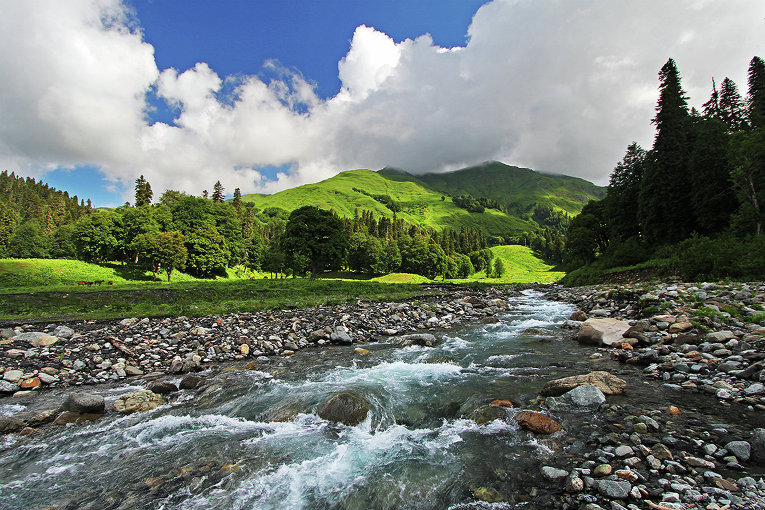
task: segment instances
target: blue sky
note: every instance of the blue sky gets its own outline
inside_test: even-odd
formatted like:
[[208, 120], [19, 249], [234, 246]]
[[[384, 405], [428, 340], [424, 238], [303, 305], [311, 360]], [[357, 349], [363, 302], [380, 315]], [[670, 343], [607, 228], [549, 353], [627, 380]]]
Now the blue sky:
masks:
[[0, 1], [0, 73], [4, 78], [0, 106], [0, 169], [39, 179], [105, 207], [132, 201], [135, 178], [145, 174], [157, 197], [168, 188], [198, 195], [220, 180], [229, 193], [239, 186], [243, 193], [272, 192], [325, 179], [347, 169], [395, 166], [415, 173], [448, 171], [490, 160], [581, 177], [603, 185], [631, 141], [650, 148], [653, 136], [652, 118], [657, 97], [657, 72], [670, 56], [676, 60], [692, 105], [701, 106], [709, 96], [712, 79], [732, 78], [745, 93], [747, 66], [753, 55], [765, 56], [763, 0], [700, 1], [526, 0], [308, 0], [68, 0]]

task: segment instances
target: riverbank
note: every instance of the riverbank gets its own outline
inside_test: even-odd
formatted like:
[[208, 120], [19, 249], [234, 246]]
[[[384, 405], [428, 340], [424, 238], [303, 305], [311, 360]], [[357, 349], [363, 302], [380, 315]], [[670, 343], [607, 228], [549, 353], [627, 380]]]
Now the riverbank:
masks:
[[[762, 396], [757, 391], [761, 370], [762, 332], [754, 319], [765, 296], [763, 284], [705, 285], [669, 284], [639, 287], [540, 288], [550, 298], [578, 307], [561, 329], [523, 320], [507, 341], [526, 343], [528, 349], [507, 354], [498, 336], [519, 310], [530, 307], [519, 289], [460, 289], [445, 291], [422, 302], [358, 303], [354, 305], [198, 318], [148, 319], [20, 327], [10, 342], [0, 343], [4, 381], [9, 370], [22, 372], [14, 390], [0, 403], [25, 409], [3, 419], [4, 428], [35, 437], [57, 437], [64, 429], [43, 425], [55, 419], [60, 423], [99, 420], [119, 424], [117, 407], [127, 405], [139, 410], [166, 403], [171, 408], [199, 408], [231, 391], [247, 392], [251, 381], [266, 389], [269, 382], [341, 363], [367, 370], [395, 370], [382, 378], [379, 397], [412, 373], [468, 377], [491, 373], [493, 382], [478, 398], [467, 393], [434, 409], [407, 405], [396, 413], [369, 400], [372, 423], [347, 429], [384, 438], [398, 431], [413, 434], [432, 426], [437, 438], [474, 433], [499, 441], [491, 448], [494, 468], [474, 486], [465, 489], [473, 501], [452, 508], [630, 508], [765, 508], [765, 437]], [[625, 381], [624, 390], [569, 407], [556, 404], [545, 387], [554, 379], [602, 370]], [[318, 396], [304, 402], [278, 399], [242, 422], [225, 418], [226, 428], [276, 426], [286, 419], [290, 427], [324, 427], [313, 414]], [[627, 320], [630, 331], [613, 346], [579, 345], [575, 340], [587, 318]], [[167, 473], [155, 467], [156, 472], [142, 480], [131, 501], [110, 503], [109, 508], [123, 508], [183, 481], [171, 470]], [[453, 353], [469, 344], [458, 336], [480, 323], [497, 348], [476, 361], [475, 354], [453, 359]], [[525, 428], [529, 411], [556, 421], [563, 429], [551, 434]], [[378, 354], [415, 348], [426, 360], [413, 362], [375, 361]], [[163, 435], [169, 418], [141, 413], [132, 415], [131, 427], [156, 427]], [[230, 461], [199, 468], [234, 477]], [[155, 400], [146, 393], [130, 402], [124, 396], [147, 389], [165, 397]], [[551, 353], [525, 364], [519, 360], [535, 351]], [[504, 452], [519, 443], [526, 451], [520, 458]], [[444, 339], [450, 344], [434, 355], [429, 345]], [[345, 368], [337, 384], [359, 378]], [[32, 389], [21, 389], [20, 382], [41, 379]], [[437, 379], [420, 389], [428, 394], [432, 384], [444, 384]], [[236, 459], [246, 469], [252, 458]], [[320, 387], [308, 382], [311, 396]], [[205, 414], [200, 428], [214, 418]], [[295, 382], [284, 382], [292, 394]], [[104, 417], [104, 394], [109, 408]]]

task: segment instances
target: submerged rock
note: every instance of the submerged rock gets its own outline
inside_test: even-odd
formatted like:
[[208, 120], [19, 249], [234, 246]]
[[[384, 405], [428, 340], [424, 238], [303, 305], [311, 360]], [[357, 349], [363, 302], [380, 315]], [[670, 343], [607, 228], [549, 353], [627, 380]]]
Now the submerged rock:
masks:
[[433, 334], [425, 333], [403, 335], [394, 339], [394, 343], [403, 346], [417, 345], [429, 347], [435, 346], [439, 343], [438, 339]]
[[326, 420], [334, 422], [342, 423], [349, 426], [354, 426], [362, 422], [366, 417], [369, 410], [369, 405], [365, 399], [357, 393], [352, 391], [345, 391], [334, 394], [317, 409], [318, 416]]
[[89, 413], [99, 414], [104, 412], [105, 408], [105, 401], [103, 396], [84, 392], [77, 393], [72, 393], [68, 395], [62, 406], [62, 410], [69, 411], [80, 414]]
[[562, 426], [555, 420], [543, 414], [531, 411], [523, 411], [516, 415], [515, 419], [522, 427], [535, 433], [550, 434], [562, 430]]
[[592, 411], [597, 410], [606, 399], [603, 393], [596, 386], [590, 385], [583, 385], [577, 387], [558, 397], [549, 397], [544, 404], [551, 410], [588, 411]]
[[164, 403], [162, 396], [148, 390], [140, 390], [122, 396], [113, 403], [114, 411], [122, 413], [126, 413], [143, 412], [148, 411], [160, 406]]
[[470, 417], [476, 424], [481, 425], [497, 420], [505, 420], [507, 417], [507, 412], [505, 407], [490, 405], [486, 405], [480, 407], [471, 413]]

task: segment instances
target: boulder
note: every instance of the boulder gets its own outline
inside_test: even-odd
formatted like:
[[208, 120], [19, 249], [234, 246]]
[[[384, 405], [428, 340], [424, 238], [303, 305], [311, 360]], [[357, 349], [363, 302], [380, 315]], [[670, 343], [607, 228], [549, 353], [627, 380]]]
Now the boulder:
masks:
[[587, 374], [567, 377], [550, 381], [543, 387], [540, 393], [544, 396], [559, 396], [579, 386], [586, 385], [592, 385], [599, 389], [603, 394], [608, 395], [619, 394], [623, 393], [627, 385], [625, 381], [605, 371], [595, 371]]
[[317, 410], [318, 416], [326, 420], [334, 422], [342, 423], [349, 426], [354, 426], [362, 422], [366, 417], [369, 410], [369, 405], [365, 399], [355, 392], [351, 391], [344, 391], [333, 395], [322, 404]]
[[519, 413], [514, 417], [521, 427], [536, 433], [549, 434], [562, 430], [562, 426], [558, 422], [553, 419], [548, 417], [543, 414], [531, 411], [524, 411]]
[[147, 385], [147, 389], [157, 394], [162, 395], [169, 394], [178, 391], [178, 387], [174, 384], [170, 382], [164, 381], [152, 381]]
[[549, 409], [554, 410], [579, 411], [580, 412], [597, 410], [606, 399], [602, 391], [593, 385], [581, 385], [573, 389], [558, 397], [550, 397], [546, 400], [545, 404]]
[[637, 339], [625, 339], [622, 335], [630, 329], [630, 325], [625, 321], [609, 318], [590, 318], [583, 322], [580, 328], [577, 339], [580, 343], [587, 344], [593, 344], [599, 346], [620, 346], [623, 342], [632, 343], [637, 343]]
[[103, 396], [84, 392], [79, 392], [77, 393], [72, 393], [68, 395], [62, 406], [62, 410], [69, 411], [80, 414], [91, 413], [103, 413], [105, 408], [105, 401]]
[[601, 479], [597, 481], [597, 491], [603, 496], [615, 499], [625, 499], [629, 496], [632, 486], [630, 482], [605, 479]]
[[583, 311], [582, 310], [578, 310], [574, 312], [573, 312], [569, 318], [569, 320], [575, 321], [582, 322], [586, 321], [588, 318], [587, 314]]
[[0, 393], [15, 393], [19, 389], [17, 384], [8, 381], [2, 380], [0, 380]]
[[163, 397], [149, 390], [139, 390], [122, 396], [113, 403], [114, 411], [122, 413], [126, 413], [143, 412], [151, 410], [163, 404]]
[[725, 449], [734, 455], [740, 462], [744, 462], [748, 461], [751, 455], [751, 446], [749, 442], [743, 441], [731, 441], [725, 445]]
[[485, 405], [480, 407], [471, 413], [470, 417], [476, 424], [481, 425], [497, 420], [505, 420], [507, 417], [507, 410], [503, 407], [489, 405]]
[[195, 375], [186, 375], [181, 381], [179, 385], [180, 389], [194, 389], [199, 387], [203, 385], [205, 381], [203, 378]]
[[330, 341], [334, 343], [348, 345], [353, 343], [353, 340], [348, 331], [344, 326], [337, 326], [334, 331], [330, 336]]
[[756, 428], [749, 442], [751, 446], [750, 453], [750, 460], [760, 465], [765, 465], [765, 428]]
[[22, 421], [16, 418], [7, 416], [0, 416], [0, 434], [6, 434], [10, 433], [15, 432], [25, 427], [26, 424]]
[[69, 339], [75, 334], [74, 330], [66, 326], [61, 325], [63, 326], [59, 326], [54, 330], [53, 335], [64, 339]]
[[434, 335], [427, 333], [419, 333], [415, 334], [403, 335], [394, 339], [394, 343], [403, 346], [417, 345], [429, 347], [435, 346], [439, 343], [438, 339]]

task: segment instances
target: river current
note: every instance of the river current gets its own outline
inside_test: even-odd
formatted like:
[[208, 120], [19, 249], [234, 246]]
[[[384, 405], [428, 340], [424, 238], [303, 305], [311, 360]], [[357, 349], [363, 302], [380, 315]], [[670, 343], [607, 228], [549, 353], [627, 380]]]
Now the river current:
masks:
[[[539, 483], [539, 468], [544, 460], [557, 455], [555, 445], [577, 440], [574, 430], [586, 430], [593, 415], [568, 418], [565, 431], [544, 440], [520, 429], [511, 416], [533, 402], [545, 381], [594, 369], [589, 350], [563, 338], [561, 325], [574, 309], [568, 304], [544, 300], [537, 291], [526, 291], [519, 297], [509, 298], [509, 309], [498, 321], [440, 333], [444, 340], [436, 347], [398, 347], [387, 344], [365, 344], [371, 354], [355, 354], [352, 347], [304, 350], [289, 358], [278, 358], [253, 370], [216, 369], [201, 373], [211, 382], [205, 389], [180, 391], [166, 404], [150, 412], [124, 416], [110, 413], [90, 424], [43, 428], [33, 437], [7, 436], [0, 439], [0, 508], [319, 509], [425, 509], [464, 508], [476, 501], [475, 492], [486, 487], [504, 494], [525, 494]], [[352, 427], [326, 422], [315, 414], [317, 406], [335, 392], [351, 389], [364, 397], [372, 408], [363, 424]], [[472, 410], [495, 399], [507, 399], [515, 404], [506, 417], [479, 425], [467, 418]], [[87, 388], [106, 396], [107, 402], [139, 387]], [[2, 415], [24, 409], [6, 398], [0, 404]], [[509, 508], [501, 502], [495, 508]]]

